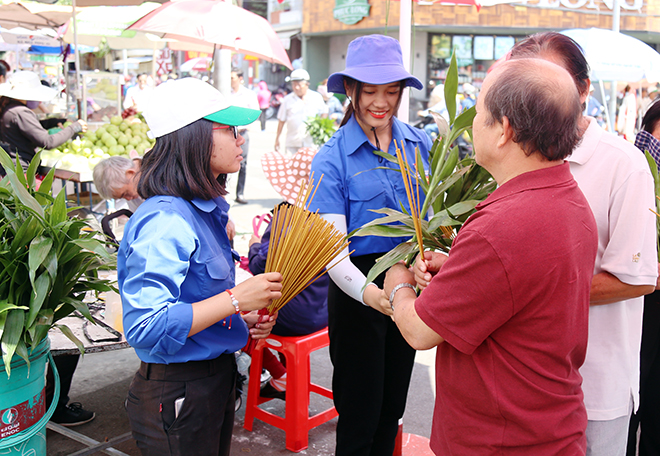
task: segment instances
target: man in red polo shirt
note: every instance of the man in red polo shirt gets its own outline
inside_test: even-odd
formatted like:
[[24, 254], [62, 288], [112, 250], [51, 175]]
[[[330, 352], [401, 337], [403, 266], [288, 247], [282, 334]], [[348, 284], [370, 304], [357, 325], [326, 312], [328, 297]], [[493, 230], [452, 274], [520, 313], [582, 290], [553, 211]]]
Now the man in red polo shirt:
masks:
[[[487, 77], [477, 102], [473, 130], [476, 161], [493, 175], [499, 186], [463, 225], [448, 256], [429, 252], [414, 267], [415, 274], [399, 264], [388, 272], [384, 289], [389, 296], [394, 319], [407, 341], [416, 349], [427, 349], [437, 346], [436, 375], [436, 400], [430, 448], [438, 455], [585, 455], [586, 448], [585, 430], [587, 423], [579, 371], [586, 354], [590, 286], [597, 246], [597, 229], [591, 210], [564, 160], [579, 141], [580, 102], [574, 82], [564, 69], [547, 61], [524, 59], [504, 63]], [[424, 289], [418, 299], [410, 286], [416, 282]]]

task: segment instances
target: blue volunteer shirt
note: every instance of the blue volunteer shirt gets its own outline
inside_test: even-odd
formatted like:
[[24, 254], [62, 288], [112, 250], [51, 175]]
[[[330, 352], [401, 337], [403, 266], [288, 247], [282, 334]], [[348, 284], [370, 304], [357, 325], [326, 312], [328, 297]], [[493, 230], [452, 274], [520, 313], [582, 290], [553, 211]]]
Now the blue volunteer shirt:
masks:
[[226, 232], [228, 203], [221, 197], [210, 200], [196, 199], [190, 202], [178, 197], [166, 196], [155, 196], [146, 200], [128, 221], [118, 253], [118, 279], [123, 307], [123, 322], [126, 339], [143, 362], [165, 364], [214, 359], [222, 354], [235, 352], [246, 344], [248, 335], [247, 327], [240, 315], [233, 315], [188, 338], [192, 322], [192, 303], [204, 300], [234, 286], [235, 282], [234, 260], [239, 257], [231, 248]]
[[[374, 146], [370, 144], [365, 133], [353, 116], [343, 127], [339, 129], [314, 157], [311, 169], [317, 182], [323, 173], [323, 178], [310, 207], [310, 211], [346, 215], [348, 233], [383, 215], [369, 211], [375, 209], [389, 208], [400, 210], [401, 203], [409, 212], [410, 209], [402, 177], [398, 170], [398, 164], [390, 162], [374, 154]], [[424, 164], [424, 168], [428, 171], [428, 152], [432, 143], [424, 131], [414, 128], [394, 118], [392, 128], [392, 136], [400, 147], [403, 139], [408, 162], [411, 167], [415, 164], [415, 147], [419, 148]], [[355, 250], [353, 256], [386, 252], [408, 239], [407, 237], [393, 238], [372, 236], [362, 237], [353, 236], [350, 240], [349, 250]], [[396, 150], [393, 140], [386, 152], [396, 158]], [[420, 188], [420, 198], [423, 202], [424, 196]], [[385, 167], [391, 169], [375, 169], [379, 167]]]

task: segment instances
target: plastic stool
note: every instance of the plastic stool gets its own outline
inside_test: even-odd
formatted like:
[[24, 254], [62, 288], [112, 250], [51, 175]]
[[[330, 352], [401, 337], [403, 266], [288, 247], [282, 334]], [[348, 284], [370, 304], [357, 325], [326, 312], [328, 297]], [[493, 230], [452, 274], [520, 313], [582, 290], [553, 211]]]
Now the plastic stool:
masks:
[[[260, 340], [252, 354], [244, 426], [245, 430], [252, 431], [254, 418], [285, 431], [286, 439], [286, 449], [297, 453], [308, 448], [308, 431], [338, 416], [334, 406], [322, 412], [310, 417], [309, 412], [310, 393], [314, 392], [325, 397], [332, 399], [333, 395], [331, 390], [310, 382], [310, 354], [314, 351], [329, 345], [328, 331], [327, 327], [310, 335], [295, 337], [284, 337], [272, 335], [265, 339]], [[285, 410], [284, 418], [263, 410], [259, 405], [272, 399], [260, 397], [260, 381], [262, 369], [263, 351], [267, 347], [284, 354], [286, 360], [287, 376], [287, 386]]]

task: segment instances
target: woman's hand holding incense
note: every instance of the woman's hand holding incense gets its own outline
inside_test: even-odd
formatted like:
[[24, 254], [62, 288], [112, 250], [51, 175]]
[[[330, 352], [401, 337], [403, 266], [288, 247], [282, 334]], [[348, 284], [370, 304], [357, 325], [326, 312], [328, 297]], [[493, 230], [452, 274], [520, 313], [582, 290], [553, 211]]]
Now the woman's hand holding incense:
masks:
[[422, 290], [426, 288], [434, 276], [441, 268], [448, 258], [446, 254], [438, 252], [425, 251], [424, 254], [424, 260], [422, 260], [420, 256], [418, 256], [413, 267], [414, 277], [418, 287]]
[[258, 311], [253, 311], [247, 314], [243, 314], [243, 318], [248, 327], [250, 335], [253, 339], [262, 339], [267, 337], [271, 332], [274, 325], [275, 325], [278, 313], [271, 315], [259, 315]]
[[259, 310], [271, 304], [273, 300], [277, 299], [281, 297], [282, 283], [282, 275], [278, 272], [269, 272], [252, 277], [233, 288], [232, 291], [239, 303], [240, 311], [246, 311]]

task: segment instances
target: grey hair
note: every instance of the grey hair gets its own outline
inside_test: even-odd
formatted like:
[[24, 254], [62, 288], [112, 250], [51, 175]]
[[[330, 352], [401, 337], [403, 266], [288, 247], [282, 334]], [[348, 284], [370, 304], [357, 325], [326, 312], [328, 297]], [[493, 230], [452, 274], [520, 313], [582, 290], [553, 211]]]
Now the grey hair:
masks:
[[506, 116], [514, 132], [513, 141], [521, 146], [527, 155], [538, 153], [550, 161], [560, 160], [571, 154], [581, 138], [579, 123], [582, 111], [577, 88], [572, 83], [568, 86], [547, 73], [547, 69], [541, 65], [542, 60], [532, 59], [510, 60], [485, 94], [484, 105], [491, 116], [485, 120], [486, 125], [491, 125], [495, 122], [501, 123]]
[[113, 156], [109, 158], [101, 161], [93, 168], [93, 178], [94, 184], [102, 198], [107, 199], [112, 199], [114, 190], [127, 184], [126, 172], [134, 168], [133, 160], [122, 156]]

